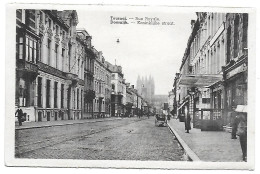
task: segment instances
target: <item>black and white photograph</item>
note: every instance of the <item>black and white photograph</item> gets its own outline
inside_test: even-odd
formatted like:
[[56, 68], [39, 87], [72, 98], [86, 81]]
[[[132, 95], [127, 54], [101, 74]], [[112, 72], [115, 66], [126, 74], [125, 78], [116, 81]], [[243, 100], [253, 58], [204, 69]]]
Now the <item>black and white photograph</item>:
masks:
[[13, 67], [6, 76], [9, 96], [6, 101], [6, 114], [5, 160], [7, 166], [58, 167], [74, 167], [168, 169], [236, 169], [253, 170], [255, 155], [254, 142], [255, 60], [255, 10], [251, 8], [149, 6], [103, 5], [19, 4], [8, 4], [7, 15], [10, 22], [7, 26], [9, 37], [7, 44], [11, 50], [7, 54], [7, 64]]

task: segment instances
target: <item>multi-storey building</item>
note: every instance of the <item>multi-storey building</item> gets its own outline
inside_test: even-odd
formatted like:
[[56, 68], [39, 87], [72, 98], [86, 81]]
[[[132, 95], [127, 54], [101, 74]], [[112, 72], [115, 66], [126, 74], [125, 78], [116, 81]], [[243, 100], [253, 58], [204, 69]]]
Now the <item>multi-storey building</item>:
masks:
[[134, 90], [134, 86], [132, 86], [134, 85], [130, 86], [130, 83], [126, 83], [126, 104], [125, 106], [126, 110], [125, 114], [126, 112], [126, 116], [130, 116], [128, 115], [133, 116], [134, 114], [134, 108], [135, 110], [134, 104], [135, 100], [134, 102], [135, 95]]
[[121, 116], [123, 113], [123, 92], [125, 88], [123, 82], [124, 75], [122, 72], [122, 67], [120, 66], [115, 65], [111, 65], [111, 73], [112, 71], [111, 78], [111, 112], [111, 116]]
[[16, 85], [16, 104], [22, 107], [28, 116], [26, 121], [44, 121], [68, 119], [79, 119], [81, 116], [81, 104], [83, 99], [82, 95], [84, 78], [83, 73], [82, 59], [77, 60], [76, 45], [76, 26], [78, 23], [76, 11], [70, 10], [65, 11], [47, 10], [29, 10], [19, 9], [17, 12], [17, 52]]
[[85, 29], [77, 29], [77, 39], [78, 49], [77, 47], [78, 57], [83, 60], [85, 61], [80, 63], [84, 63], [84, 65], [80, 65], [84, 67], [84, 90], [82, 94], [83, 96], [84, 94], [84, 100], [82, 104], [82, 108], [83, 112], [82, 114], [82, 118], [92, 118], [93, 116], [93, 101], [95, 97], [94, 84], [94, 67], [95, 55], [91, 44], [91, 40], [92, 38]]
[[174, 83], [177, 83], [176, 96], [175, 96], [177, 99], [177, 114], [181, 121], [182, 119], [183, 121], [183, 116], [187, 116], [188, 114], [192, 115], [193, 113], [192, 109], [189, 108], [193, 106], [193, 101], [194, 100], [190, 99], [189, 91], [194, 90], [194, 88], [191, 88], [189, 83], [191, 82], [190, 79], [185, 80], [187, 79], [185, 77], [190, 74], [192, 73], [192, 68], [190, 65], [191, 60], [190, 59], [190, 48], [193, 41], [198, 31], [199, 27], [199, 23], [198, 19], [197, 21], [192, 20], [191, 23], [191, 29], [192, 31], [187, 43], [187, 47], [186, 47], [180, 68], [180, 73], [178, 78], [176, 78], [177, 82]]
[[105, 117], [110, 117], [111, 115], [111, 93], [112, 89], [111, 82], [111, 77], [112, 73], [111, 68], [111, 64], [106, 61], [105, 62], [105, 75], [106, 73], [105, 78]]
[[[184, 112], [180, 112], [178, 113], [190, 114], [193, 120], [194, 126], [200, 125], [195, 122], [201, 119], [214, 120], [219, 129], [222, 129], [223, 123], [227, 124], [228, 120], [227, 115], [237, 104], [247, 105], [247, 22], [248, 19], [247, 14], [235, 14], [213, 13], [207, 13], [197, 13], [197, 21], [193, 23], [193, 30], [186, 49], [185, 54], [187, 58], [183, 62], [180, 71], [180, 77], [178, 85], [179, 89], [179, 96], [180, 108], [184, 105]], [[182, 97], [187, 98], [187, 107], [182, 102]], [[186, 73], [184, 69], [188, 70]], [[196, 26], [196, 32], [194, 29]]]
[[82, 114], [82, 118], [91, 118], [93, 114], [93, 100], [95, 97], [95, 93], [93, 89], [94, 73], [94, 61], [95, 57], [93, 52], [92, 50], [91, 41], [91, 37], [85, 29], [77, 29], [77, 38], [76, 36], [77, 42], [77, 60], [81, 60], [83, 61], [79, 62], [83, 68], [83, 72], [81, 72], [81, 76], [85, 75], [84, 76], [84, 81], [79, 81], [79, 82], [84, 84], [84, 91], [81, 91], [82, 99], [84, 98], [85, 99], [81, 101]]
[[104, 117], [105, 115], [105, 96], [106, 78], [107, 72], [104, 58], [101, 51], [99, 52], [95, 49], [94, 48], [95, 55], [96, 53], [96, 58], [94, 64], [94, 87], [96, 96], [94, 100], [94, 117]]
[[208, 13], [204, 12], [202, 13], [197, 13], [197, 19], [193, 26], [197, 25], [196, 31], [193, 36], [193, 38], [187, 48], [189, 57], [189, 70], [188, 74], [183, 74], [181, 71], [180, 84], [187, 85], [189, 92], [187, 93], [189, 100], [189, 104], [187, 110], [193, 120], [194, 126], [196, 126], [196, 120], [201, 119], [201, 109], [210, 109], [203, 114], [204, 119], [210, 119], [211, 116], [214, 119], [221, 119], [222, 115], [223, 101], [222, 93], [223, 89], [222, 80], [222, 67], [225, 63], [225, 13]]
[[226, 16], [226, 41], [227, 39], [226, 48], [226, 57], [225, 66], [223, 67], [224, 87], [224, 110], [227, 116], [224, 120], [224, 124], [227, 125], [231, 122], [229, 113], [232, 112], [232, 108], [236, 108], [238, 104], [239, 105], [247, 105], [248, 95], [247, 93], [248, 87], [247, 88], [248, 82], [248, 13], [228, 13]]

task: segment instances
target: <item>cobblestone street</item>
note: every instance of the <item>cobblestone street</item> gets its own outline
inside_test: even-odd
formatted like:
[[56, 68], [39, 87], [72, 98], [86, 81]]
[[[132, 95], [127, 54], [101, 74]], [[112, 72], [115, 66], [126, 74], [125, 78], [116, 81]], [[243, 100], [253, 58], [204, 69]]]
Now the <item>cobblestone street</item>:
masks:
[[118, 120], [100, 122], [79, 124], [40, 128], [34, 129], [16, 130], [16, 157], [21, 158], [53, 159], [75, 159], [98, 160], [152, 160], [175, 161], [179, 161], [184, 160], [183, 151], [167, 127], [155, 127], [154, 122], [154, 117], [150, 117], [150, 119], [126, 118]]

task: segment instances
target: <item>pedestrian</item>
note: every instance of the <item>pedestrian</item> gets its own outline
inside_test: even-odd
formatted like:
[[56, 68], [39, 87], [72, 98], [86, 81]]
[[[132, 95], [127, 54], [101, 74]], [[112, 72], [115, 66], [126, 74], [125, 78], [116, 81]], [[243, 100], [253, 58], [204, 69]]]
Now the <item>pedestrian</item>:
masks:
[[231, 139], [237, 139], [237, 138], [236, 134], [239, 120], [237, 114], [233, 114], [232, 112], [232, 120], [231, 124], [232, 126]]
[[185, 127], [186, 133], [189, 133], [189, 130], [191, 130], [191, 127], [190, 123], [191, 119], [189, 114], [187, 113], [185, 117]]
[[243, 161], [247, 161], [247, 117], [245, 113], [239, 112], [238, 113], [238, 118], [239, 122], [237, 128], [237, 135], [239, 136], [241, 148], [243, 156], [241, 157], [243, 157]]
[[21, 108], [20, 107], [19, 105], [18, 108], [15, 113], [15, 117], [17, 114], [19, 125], [20, 126], [22, 126], [22, 122], [23, 112]]

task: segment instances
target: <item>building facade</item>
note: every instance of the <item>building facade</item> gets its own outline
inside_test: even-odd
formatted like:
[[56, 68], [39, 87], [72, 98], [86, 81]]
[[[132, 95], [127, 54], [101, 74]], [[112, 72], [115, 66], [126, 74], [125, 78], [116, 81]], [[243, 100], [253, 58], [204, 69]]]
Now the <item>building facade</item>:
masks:
[[105, 62], [105, 75], [106, 73], [105, 82], [105, 117], [110, 117], [111, 115], [111, 90], [112, 92], [111, 79], [112, 73], [111, 68], [111, 64], [106, 61]]
[[123, 98], [125, 93], [126, 95], [126, 91], [124, 92], [125, 86], [124, 81], [124, 75], [122, 71], [122, 67], [120, 66], [115, 65], [111, 65], [111, 73], [112, 71], [111, 78], [111, 115], [114, 116], [119, 116], [123, 115], [124, 111]]
[[81, 45], [82, 53], [84, 50], [84, 56], [82, 55], [84, 58], [84, 92], [83, 90], [84, 99], [82, 108], [83, 112], [82, 117], [84, 119], [89, 118], [93, 118], [94, 113], [93, 102], [94, 98], [95, 100], [94, 81], [94, 62], [96, 58], [91, 42], [92, 37], [91, 37], [85, 29], [77, 29], [77, 40], [79, 45]]
[[186, 116], [188, 114], [191, 116], [194, 127], [200, 127], [204, 120], [210, 120], [218, 125], [218, 129], [222, 129], [224, 125], [230, 123], [229, 112], [238, 105], [247, 105], [247, 38], [248, 14], [236, 14], [214, 13], [197, 13], [197, 20], [192, 22], [192, 32], [187, 45], [181, 67], [177, 85], [177, 92], [178, 114]]
[[226, 63], [223, 69], [223, 73], [224, 97], [224, 112], [227, 117], [224, 118], [224, 124], [228, 126], [231, 124], [230, 112], [233, 112], [233, 108], [235, 108], [239, 105], [247, 105], [248, 97], [248, 92], [247, 94], [248, 86], [248, 27], [248, 13], [228, 13], [226, 16], [226, 36], [227, 40], [226, 49]]
[[45, 121], [69, 119], [80, 119], [82, 112], [82, 103], [83, 97], [82, 92], [84, 88], [83, 66], [80, 65], [84, 60], [81, 59], [77, 60], [76, 43], [76, 27], [78, 23], [77, 15], [76, 11], [70, 10], [63, 11], [49, 10], [29, 10], [19, 9], [17, 12], [17, 54], [16, 60], [17, 64], [16, 69], [16, 105], [22, 107], [27, 114], [27, 121]]
[[94, 64], [94, 82], [95, 96], [94, 103], [94, 116], [95, 118], [100, 117], [104, 117], [105, 115], [105, 94], [106, 80], [106, 74], [107, 76], [106, 69], [105, 60], [103, 56], [101, 51], [97, 51], [95, 48], [94, 50], [96, 57]]
[[78, 63], [82, 63], [81, 66], [83, 66], [84, 79], [84, 91], [81, 92], [81, 95], [83, 95], [84, 100], [82, 100], [82, 118], [84, 119], [93, 117], [93, 100], [95, 97], [94, 84], [94, 64], [95, 56], [92, 50], [91, 41], [91, 37], [85, 29], [77, 29], [77, 54], [78, 60], [81, 59], [85, 61], [81, 62]]

